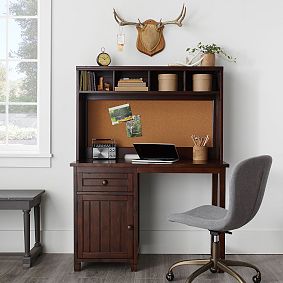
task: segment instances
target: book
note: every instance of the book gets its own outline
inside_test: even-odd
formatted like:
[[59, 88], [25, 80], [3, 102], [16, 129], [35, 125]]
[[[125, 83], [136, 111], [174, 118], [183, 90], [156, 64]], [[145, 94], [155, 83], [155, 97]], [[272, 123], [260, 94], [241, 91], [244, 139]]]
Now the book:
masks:
[[80, 72], [80, 77], [79, 90], [82, 91], [83, 91], [83, 74], [82, 76], [83, 71]]
[[126, 87], [131, 86], [129, 87], [136, 86], [144, 86], [145, 88], [146, 84], [145, 82], [135, 83], [136, 82], [132, 83], [124, 83], [118, 82], [118, 86], [121, 87], [119, 86]]
[[91, 72], [87, 72], [87, 91], [92, 90], [93, 85], [91, 84], [93, 83], [92, 78], [92, 73]]
[[86, 91], [87, 89], [87, 72], [85, 71], [83, 71], [83, 91]]
[[136, 86], [130, 87], [131, 86], [123, 87], [117, 86], [119, 87], [115, 87], [115, 91], [148, 91], [148, 87], [142, 86], [138, 87], [140, 86]]
[[96, 83], [95, 72], [92, 72], [92, 77], [93, 85], [93, 89], [92, 90], [96, 91], [97, 90], [96, 87]]
[[83, 70], [85, 71], [81, 71], [80, 75], [79, 86], [79, 90], [82, 91], [96, 91], [96, 79], [95, 72], [89, 71], [87, 71]]
[[134, 78], [122, 78], [118, 81], [122, 83], [137, 82], [143, 82], [143, 79], [141, 78], [136, 78], [138, 79]]

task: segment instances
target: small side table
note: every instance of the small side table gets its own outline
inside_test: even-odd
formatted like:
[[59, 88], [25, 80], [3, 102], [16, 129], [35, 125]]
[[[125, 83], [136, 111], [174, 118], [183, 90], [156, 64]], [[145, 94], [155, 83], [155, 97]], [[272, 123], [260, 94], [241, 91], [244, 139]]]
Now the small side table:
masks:
[[[24, 241], [25, 251], [23, 259], [23, 268], [29, 268], [37, 257], [42, 254], [42, 246], [40, 242], [40, 208], [41, 196], [46, 190], [0, 190], [0, 210], [23, 210], [24, 228]], [[33, 207], [34, 209], [35, 237], [35, 242], [34, 246], [30, 251], [30, 212]]]

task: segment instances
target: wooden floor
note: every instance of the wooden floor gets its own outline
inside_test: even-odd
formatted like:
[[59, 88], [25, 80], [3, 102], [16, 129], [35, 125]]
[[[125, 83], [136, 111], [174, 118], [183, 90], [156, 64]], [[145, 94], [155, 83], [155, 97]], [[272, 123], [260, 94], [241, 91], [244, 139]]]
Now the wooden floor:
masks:
[[[17, 256], [0, 256], [0, 283], [15, 283], [66, 282], [71, 283], [73, 282], [86, 283], [92, 282], [97, 283], [146, 283], [157, 283], [166, 282], [165, 275], [170, 264], [178, 260], [196, 258], [201, 256], [169, 255], [141, 255], [139, 259], [139, 271], [134, 273], [130, 271], [129, 265], [116, 263], [112, 264], [105, 263], [89, 264], [85, 266], [81, 272], [73, 272], [73, 256], [69, 254], [43, 254], [32, 268], [24, 270], [22, 267], [21, 257]], [[283, 282], [283, 255], [235, 255], [226, 257], [230, 259], [249, 261], [259, 267], [262, 273], [262, 283]], [[193, 282], [200, 283], [231, 283], [236, 281], [227, 274], [214, 274], [207, 272]], [[194, 267], [182, 267], [175, 270], [175, 280], [172, 282], [184, 282], [188, 273], [193, 271]], [[247, 283], [252, 282], [253, 272], [246, 268], [235, 268], [243, 277]]]

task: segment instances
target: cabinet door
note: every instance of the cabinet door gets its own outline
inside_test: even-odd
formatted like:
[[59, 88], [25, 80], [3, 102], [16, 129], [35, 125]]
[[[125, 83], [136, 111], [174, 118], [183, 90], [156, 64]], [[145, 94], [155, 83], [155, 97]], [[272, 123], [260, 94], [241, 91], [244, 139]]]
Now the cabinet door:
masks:
[[134, 231], [133, 226], [133, 196], [94, 195], [78, 195], [78, 257], [86, 259], [125, 259], [132, 258], [133, 254], [133, 235]]

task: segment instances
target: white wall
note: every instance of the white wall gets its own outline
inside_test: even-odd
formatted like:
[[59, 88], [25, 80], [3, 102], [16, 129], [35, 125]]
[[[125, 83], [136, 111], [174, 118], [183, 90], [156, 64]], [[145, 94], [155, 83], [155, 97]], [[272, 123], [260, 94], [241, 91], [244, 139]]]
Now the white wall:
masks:
[[[126, 43], [124, 52], [120, 53], [116, 50], [116, 35], [119, 29], [111, 14], [114, 6], [124, 18], [135, 21], [139, 18], [143, 20], [151, 17], [155, 19], [173, 19], [180, 11], [183, 1], [153, 1], [107, 0], [103, 1], [83, 0], [79, 1], [53, 0], [52, 116], [52, 151], [54, 155], [51, 169], [0, 169], [1, 188], [43, 188], [47, 191], [43, 203], [43, 241], [46, 252], [73, 252], [73, 202], [72, 170], [68, 164], [75, 159], [75, 65], [96, 65], [96, 57], [103, 45], [111, 56], [113, 65], [165, 65], [185, 58], [185, 49], [201, 41], [209, 43], [214, 42], [222, 46], [232, 55], [237, 57], [237, 65], [219, 59], [218, 64], [224, 66], [224, 101], [225, 105], [224, 122], [224, 159], [231, 164], [227, 179], [236, 162], [244, 158], [259, 154], [271, 154], [274, 159], [266, 195], [260, 211], [254, 220], [228, 238], [227, 251], [231, 253], [283, 253], [283, 190], [283, 161], [282, 154], [283, 135], [280, 120], [282, 109], [282, 58], [283, 42], [282, 38], [283, 20], [282, 16], [283, 2], [279, 0], [268, 1], [220, 0], [197, 0], [185, 1], [188, 8], [188, 14], [182, 28], [170, 25], [165, 27], [166, 48], [163, 52], [151, 58], [140, 53], [135, 49], [136, 31], [134, 27], [125, 27]], [[198, 205], [210, 202], [210, 180], [209, 176], [152, 174], [141, 176], [141, 241], [142, 251], [146, 253], [209, 253], [209, 236], [207, 232], [167, 222], [167, 217], [169, 213], [188, 209]], [[0, 251], [23, 251], [22, 228], [22, 213], [14, 211], [0, 211]]]

